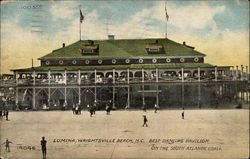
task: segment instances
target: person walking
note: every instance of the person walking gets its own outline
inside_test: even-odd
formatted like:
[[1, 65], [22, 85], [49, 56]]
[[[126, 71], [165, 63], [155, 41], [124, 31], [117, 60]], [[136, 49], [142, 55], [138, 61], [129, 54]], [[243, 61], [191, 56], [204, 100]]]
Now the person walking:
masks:
[[45, 137], [42, 137], [41, 144], [42, 151], [43, 159], [47, 158], [46, 157], [46, 146], [47, 140], [46, 142]]
[[73, 104], [72, 109], [74, 115], [75, 113], [75, 104]]
[[147, 123], [148, 121], [146, 115], [143, 115], [143, 126], [142, 124], [143, 128], [145, 124], [146, 127], [148, 127]]
[[5, 150], [6, 152], [10, 152], [10, 145], [12, 142], [7, 139], [6, 140], [2, 145], [5, 144]]
[[155, 109], [155, 113], [157, 113], [157, 111], [159, 108], [160, 107], [156, 105], [158, 104], [155, 104], [154, 109]]
[[5, 114], [6, 119], [8, 122], [8, 119], [9, 111], [7, 110], [6, 109]]
[[182, 119], [184, 119], [184, 111], [183, 109], [182, 115]]

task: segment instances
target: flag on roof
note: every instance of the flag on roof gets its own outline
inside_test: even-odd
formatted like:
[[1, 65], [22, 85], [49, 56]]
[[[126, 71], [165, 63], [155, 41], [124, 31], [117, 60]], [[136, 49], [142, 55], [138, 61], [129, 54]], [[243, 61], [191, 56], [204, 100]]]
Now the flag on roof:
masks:
[[166, 18], [168, 22], [169, 16], [170, 15], [168, 15], [166, 6], [165, 7]]
[[80, 22], [81, 24], [84, 19], [84, 17], [80, 9]]

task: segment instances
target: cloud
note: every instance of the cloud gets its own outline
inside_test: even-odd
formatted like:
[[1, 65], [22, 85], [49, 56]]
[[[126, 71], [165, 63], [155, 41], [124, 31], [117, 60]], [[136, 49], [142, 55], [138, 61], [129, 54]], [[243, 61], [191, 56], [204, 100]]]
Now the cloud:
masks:
[[65, 19], [70, 17], [75, 13], [75, 9], [74, 9], [75, 4], [74, 2], [66, 1], [65, 3], [65, 1], [62, 3], [53, 3], [51, 8], [52, 16], [59, 19]]

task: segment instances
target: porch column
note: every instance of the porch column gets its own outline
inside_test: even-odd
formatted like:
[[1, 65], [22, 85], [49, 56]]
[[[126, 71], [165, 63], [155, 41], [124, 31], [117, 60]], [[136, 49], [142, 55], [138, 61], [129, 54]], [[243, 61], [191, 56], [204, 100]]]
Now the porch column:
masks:
[[128, 84], [128, 91], [127, 104], [128, 108], [130, 108], [130, 86]]
[[200, 67], [198, 67], [198, 80], [200, 83]]
[[246, 79], [248, 82], [249, 78], [248, 66], [246, 66]]
[[245, 80], [244, 79], [243, 75], [245, 74], [243, 74], [244, 68], [242, 64], [241, 67], [241, 80]]
[[32, 96], [33, 94], [32, 99], [32, 108], [35, 109], [36, 109], [36, 96], [35, 87], [33, 85], [33, 92]]
[[232, 71], [233, 80], [235, 80], [236, 79], [235, 74], [234, 66], [232, 66], [232, 70], [231, 73]]
[[214, 72], [215, 76], [215, 81], [217, 81], [217, 77], [218, 73], [217, 70], [217, 66], [215, 66], [215, 74]]
[[16, 106], [18, 106], [18, 91], [19, 91], [18, 87], [16, 87], [15, 100]]
[[142, 82], [144, 82], [144, 68], [142, 68]]
[[159, 106], [159, 86], [157, 82], [156, 89], [157, 92], [156, 93], [156, 105]]
[[113, 67], [113, 83], [115, 83], [115, 69]]
[[81, 85], [81, 73], [79, 69], [78, 72], [78, 85]]
[[79, 95], [78, 103], [81, 104], [81, 89], [79, 85], [78, 90], [78, 97]]
[[51, 72], [52, 71], [48, 70], [48, 85], [52, 84], [51, 83]]
[[[157, 66], [156, 68], [156, 81], [158, 84], [158, 79], [159, 77], [158, 76], [159, 74]], [[158, 87], [158, 86], [157, 85], [157, 87]]]
[[68, 88], [64, 87], [64, 98], [65, 96], [64, 100], [65, 98], [64, 102], [67, 103], [67, 89]]
[[238, 64], [236, 67], [236, 80], [238, 80]]
[[142, 89], [142, 97], [143, 95], [142, 100], [143, 104], [142, 102], [144, 108], [145, 106], [145, 99], [144, 88], [144, 84], [143, 82]]
[[127, 70], [127, 82], [129, 85], [129, 77], [130, 79], [129, 75], [130, 77], [129, 72], [129, 67]]
[[94, 90], [94, 101], [97, 101], [97, 87], [95, 85]]
[[64, 72], [65, 78], [64, 76], [65, 84], [66, 86], [67, 84], [67, 70], [65, 68], [65, 74]]
[[181, 99], [182, 103], [182, 108], [184, 108], [184, 90], [185, 92], [184, 87], [184, 83], [182, 83], [182, 92], [181, 90], [182, 94], [182, 101]]
[[181, 77], [183, 83], [184, 81], [184, 70], [185, 69], [181, 68]]
[[35, 79], [36, 81], [35, 74], [35, 70], [33, 70], [33, 86], [35, 86]]
[[18, 72], [15, 72], [15, 74], [16, 86], [18, 85]]
[[200, 82], [198, 85], [198, 105], [200, 109], [201, 107], [201, 102], [200, 104], [201, 100], [201, 91]]
[[50, 98], [51, 94], [51, 90], [49, 86], [48, 89], [48, 105], [50, 108], [50, 100], [51, 96]]
[[97, 77], [96, 79], [97, 74], [97, 70], [95, 68], [94, 73], [94, 77], [95, 75], [94, 80], [95, 85], [96, 83], [96, 81]]
[[112, 108], [115, 108], [115, 87], [113, 85], [113, 101], [112, 105], [113, 103]]

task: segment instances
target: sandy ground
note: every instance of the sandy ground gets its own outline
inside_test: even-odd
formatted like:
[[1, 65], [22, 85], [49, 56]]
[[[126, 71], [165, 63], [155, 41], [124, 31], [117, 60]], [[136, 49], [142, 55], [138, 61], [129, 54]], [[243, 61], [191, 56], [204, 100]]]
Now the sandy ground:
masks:
[[[42, 157], [40, 142], [42, 136], [45, 136], [47, 141], [47, 159], [85, 159], [98, 158], [102, 159], [111, 158], [136, 158], [140, 159], [145, 158], [149, 159], [154, 158], [248, 158], [249, 154], [249, 110], [240, 110], [233, 109], [229, 110], [185, 110], [185, 120], [181, 118], [182, 110], [162, 110], [155, 114], [152, 110], [147, 112], [137, 111], [112, 111], [110, 116], [103, 111], [97, 111], [95, 116], [90, 117], [88, 112], [84, 111], [81, 115], [73, 115], [71, 111], [57, 111], [17, 112], [10, 112], [10, 121], [1, 120], [1, 143], [5, 142], [6, 138], [13, 142], [10, 146], [11, 152], [6, 152], [4, 145], [1, 145], [1, 156], [5, 159], [41, 159]], [[142, 127], [143, 121], [142, 115], [146, 115], [148, 119], [148, 123], [149, 127]], [[28, 146], [35, 147], [29, 150]], [[108, 139], [102, 141], [97, 139]], [[90, 139], [91, 141], [83, 139]]]

